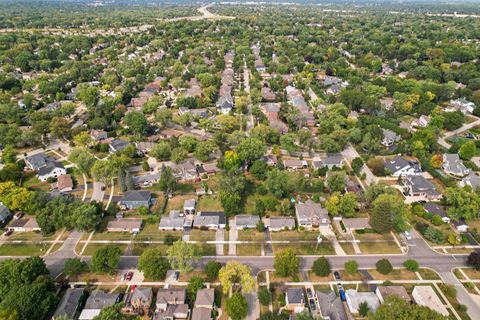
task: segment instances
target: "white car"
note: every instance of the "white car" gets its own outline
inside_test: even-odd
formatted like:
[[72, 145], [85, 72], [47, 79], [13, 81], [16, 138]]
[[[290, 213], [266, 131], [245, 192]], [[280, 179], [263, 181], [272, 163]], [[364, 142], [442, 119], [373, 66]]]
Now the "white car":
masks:
[[411, 240], [412, 238], [411, 234], [407, 231], [406, 232], [405, 230], [404, 235], [407, 240]]

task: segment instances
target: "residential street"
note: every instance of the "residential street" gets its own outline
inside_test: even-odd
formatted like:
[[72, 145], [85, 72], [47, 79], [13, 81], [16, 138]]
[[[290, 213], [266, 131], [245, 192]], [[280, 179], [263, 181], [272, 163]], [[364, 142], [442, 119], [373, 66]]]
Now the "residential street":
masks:
[[451, 131], [447, 132], [438, 139], [438, 143], [447, 149], [451, 148], [451, 144], [447, 142], [447, 139], [468, 130], [480, 125], [480, 118], [475, 117], [472, 115], [468, 115], [475, 118], [476, 118], [476, 120], [472, 122], [464, 124], [463, 126], [458, 129]]

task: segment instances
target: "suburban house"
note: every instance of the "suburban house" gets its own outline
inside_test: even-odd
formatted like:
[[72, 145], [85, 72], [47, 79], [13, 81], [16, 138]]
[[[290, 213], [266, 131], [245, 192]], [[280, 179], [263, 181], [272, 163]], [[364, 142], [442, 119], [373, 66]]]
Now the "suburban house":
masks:
[[424, 128], [428, 125], [431, 120], [431, 116], [429, 116], [421, 115], [419, 119], [416, 119], [412, 120], [411, 125], [412, 128]]
[[38, 224], [35, 217], [29, 217], [31, 218], [26, 218], [15, 220], [14, 220], [8, 225], [8, 229], [11, 230], [15, 232], [24, 232], [41, 231], [41, 229]]
[[48, 161], [46, 165], [38, 169], [38, 177], [40, 181], [44, 182], [48, 180], [50, 178], [57, 178], [61, 176], [66, 174], [66, 170], [62, 163], [57, 161]]
[[85, 306], [80, 315], [78, 320], [91, 320], [95, 318], [95, 317], [99, 315], [102, 309], [107, 307], [112, 306], [118, 302], [119, 296], [118, 294], [113, 294], [104, 292], [100, 290], [94, 290], [88, 298], [86, 302]]
[[152, 303], [153, 293], [152, 288], [148, 287], [135, 287], [134, 291], [127, 294], [125, 298], [125, 306], [122, 311], [140, 313], [144, 314], [148, 314], [148, 311]]
[[307, 168], [308, 164], [306, 160], [294, 159], [288, 159], [284, 160], [284, 167], [291, 170], [296, 170], [303, 169]]
[[443, 162], [442, 167], [445, 172], [450, 175], [462, 177], [467, 175], [471, 172], [470, 171], [463, 163], [458, 154], [443, 154]]
[[176, 177], [181, 180], [186, 181], [193, 180], [198, 178], [198, 174], [196, 165], [194, 164], [192, 160], [187, 160], [184, 162], [176, 165], [173, 169], [174, 172]]
[[144, 175], [131, 177], [135, 185], [139, 187], [146, 187], [151, 186], [151, 185], [160, 181], [160, 173], [151, 173]]
[[115, 153], [124, 149], [130, 144], [128, 141], [117, 139], [113, 139], [109, 144], [109, 152], [111, 153]]
[[143, 154], [147, 154], [155, 147], [155, 143], [151, 142], [136, 142], [135, 145], [138, 153]]
[[26, 167], [30, 169], [31, 170], [38, 170], [43, 167], [47, 165], [47, 163], [55, 161], [52, 157], [48, 156], [43, 153], [39, 153], [31, 156], [26, 157], [25, 160]]
[[390, 130], [386, 129], [382, 129], [383, 133], [383, 138], [381, 142], [381, 144], [385, 146], [385, 147], [389, 147], [393, 145], [397, 142], [400, 141], [401, 137], [394, 132]]
[[354, 231], [355, 230], [362, 230], [366, 229], [371, 228], [370, 224], [369, 223], [369, 218], [344, 218], [346, 219], [342, 219], [342, 222], [345, 227], [346, 230]]
[[143, 220], [141, 219], [126, 218], [123, 218], [114, 220], [108, 222], [107, 229], [108, 232], [123, 232], [136, 233], [140, 232], [141, 228], [142, 228]]
[[469, 226], [467, 225], [465, 220], [462, 219], [458, 221], [453, 221], [453, 225], [454, 225], [456, 230], [461, 233], [463, 233], [468, 232]]
[[327, 293], [318, 291], [316, 293], [319, 303], [320, 311], [322, 319], [337, 320], [347, 320], [348, 318], [344, 307], [340, 297], [337, 296], [332, 290]]
[[435, 292], [431, 286], [415, 286], [412, 292], [412, 296], [415, 303], [421, 306], [424, 306], [441, 314], [444, 316], [448, 316], [449, 312], [443, 303]]
[[380, 303], [384, 303], [385, 299], [389, 296], [395, 296], [400, 298], [404, 300], [409, 303], [412, 301], [405, 288], [406, 287], [400, 286], [395, 286], [391, 285], [393, 286], [379, 286], [377, 287], [375, 292], [380, 302]]
[[0, 204], [0, 224], [3, 225], [4, 225], [11, 219], [12, 215], [8, 207], [6, 207], [1, 201]]
[[90, 131], [90, 134], [91, 138], [95, 141], [99, 141], [104, 140], [108, 138], [108, 135], [106, 131], [102, 130], [96, 130], [94, 129]]
[[81, 309], [82, 300], [85, 298], [85, 290], [82, 288], [68, 288], [62, 298], [52, 318], [53, 320], [58, 319], [65, 319], [72, 320], [77, 319]]
[[226, 227], [226, 216], [224, 212], [218, 211], [217, 212], [213, 211], [214, 212], [200, 212], [194, 217], [193, 228], [212, 230], [223, 229]]
[[295, 227], [295, 220], [293, 217], [281, 216], [271, 216], [270, 218], [266, 219], [266, 223], [264, 224], [268, 227], [269, 231], [274, 232], [286, 230], [293, 230]]
[[235, 226], [237, 230], [251, 229], [255, 229], [260, 220], [259, 216], [255, 215], [236, 215], [234, 219], [235, 219]]
[[152, 203], [152, 199], [151, 192], [147, 190], [132, 190], [130, 191], [126, 191], [123, 196], [119, 203], [120, 208], [125, 210], [126, 209], [136, 209], [142, 207], [149, 208]]
[[423, 204], [423, 207], [425, 211], [429, 213], [433, 216], [440, 216], [442, 220], [446, 223], [450, 223], [451, 219], [448, 217], [446, 212], [444, 208], [437, 203], [433, 202], [428, 202]]
[[480, 176], [472, 172], [467, 176], [465, 177], [459, 182], [459, 186], [461, 187], [470, 186], [474, 191], [478, 189], [480, 186]]
[[157, 319], [187, 319], [189, 315], [189, 307], [186, 303], [186, 290], [178, 288], [169, 288], [167, 289], [159, 289], [157, 293], [156, 303]]
[[218, 167], [216, 162], [211, 162], [213, 163], [209, 163], [203, 164], [197, 168], [198, 173], [201, 174], [214, 174], [220, 171], [220, 170]]
[[415, 160], [407, 160], [403, 157], [398, 155], [391, 159], [386, 159], [384, 162], [384, 166], [387, 171], [393, 176], [397, 177], [404, 176], [418, 175], [422, 175], [422, 171], [421, 166], [419, 162]]
[[380, 303], [379, 299], [375, 293], [371, 292], [359, 292], [353, 289], [349, 289], [345, 291], [346, 297], [346, 301], [349, 309], [352, 314], [359, 314], [359, 307], [362, 302], [367, 302], [369, 308], [373, 313], [379, 307]]
[[192, 220], [189, 220], [185, 219], [185, 217], [183, 213], [182, 213], [178, 210], [171, 210], [168, 216], [167, 217], [163, 217], [160, 219], [159, 230], [164, 231], [170, 231], [183, 230], [186, 226], [190, 228], [192, 224]]
[[465, 114], [468, 113], [473, 113], [476, 107], [474, 103], [463, 98], [459, 98], [461, 99], [451, 100], [449, 106], [450, 108], [456, 111], [460, 111]]
[[69, 192], [73, 190], [73, 181], [70, 175], [68, 174], [64, 174], [66, 175], [62, 175], [57, 178], [57, 182], [56, 186], [59, 192], [62, 193]]
[[183, 210], [185, 214], [195, 214], [196, 210], [196, 200], [194, 199], [189, 199], [184, 201]]
[[415, 197], [419, 197], [425, 200], [440, 200], [442, 196], [436, 189], [436, 187], [429, 181], [422, 176], [406, 176], [402, 178], [402, 182], [404, 186], [404, 192], [410, 196]]
[[285, 296], [286, 302], [285, 306], [287, 310], [296, 314], [296, 313], [300, 313], [304, 311], [306, 309], [305, 305], [306, 301], [303, 288], [287, 288], [286, 294]]
[[343, 157], [339, 154], [328, 155], [325, 159], [314, 158], [312, 161], [312, 167], [314, 170], [318, 170], [323, 168], [327, 168], [330, 170], [334, 168], [339, 168], [343, 167], [344, 163]]
[[195, 303], [195, 307], [198, 308], [207, 308], [211, 310], [212, 310], [214, 306], [215, 296], [215, 290], [212, 288], [204, 288], [206, 289], [201, 289], [197, 291]]
[[211, 313], [212, 315], [212, 310], [208, 308], [200, 307], [194, 307], [192, 311], [192, 315], [191, 320], [211, 320], [212, 318]]
[[321, 207], [321, 205], [310, 200], [308, 200], [304, 203], [297, 203], [295, 206], [295, 210], [297, 222], [299, 227], [302, 227], [308, 230], [311, 230], [322, 225], [330, 226], [330, 219], [328, 213], [326, 209]]
[[265, 161], [266, 162], [268, 166], [275, 166], [277, 163], [277, 157], [275, 155], [271, 154], [264, 156], [259, 160]]
[[217, 102], [216, 105], [219, 110], [222, 114], [226, 114], [230, 113], [233, 108], [234, 104], [233, 103], [233, 99], [230, 93], [228, 93], [223, 95], [222, 95]]

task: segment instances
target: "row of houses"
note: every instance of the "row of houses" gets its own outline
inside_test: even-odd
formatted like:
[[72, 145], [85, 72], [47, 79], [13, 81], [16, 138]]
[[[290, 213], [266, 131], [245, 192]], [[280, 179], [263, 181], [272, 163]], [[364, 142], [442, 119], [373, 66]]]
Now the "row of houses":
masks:
[[[155, 302], [155, 312], [152, 319], [157, 320], [189, 319], [194, 320], [208, 320], [212, 319], [212, 313], [214, 309], [215, 293], [214, 289], [202, 289], [198, 290], [192, 310], [187, 302], [186, 288], [166, 288], [158, 290]], [[104, 292], [100, 290], [93, 291], [90, 295], [82, 288], [69, 288], [63, 296], [52, 318], [53, 319], [69, 319], [90, 320], [95, 318], [105, 308], [121, 302], [121, 296], [117, 294]], [[133, 289], [125, 295], [124, 304], [122, 311], [127, 314], [137, 314], [144, 315], [148, 314], [153, 302], [153, 290], [149, 287], [132, 287]]]
[[233, 51], [228, 51], [224, 57], [225, 64], [225, 68], [222, 74], [221, 81], [221, 85], [219, 93], [219, 98], [216, 104], [218, 110], [223, 114], [227, 114], [231, 112], [233, 108], [234, 104], [232, 93], [232, 89], [234, 82], [234, 77], [233, 63], [234, 55]]

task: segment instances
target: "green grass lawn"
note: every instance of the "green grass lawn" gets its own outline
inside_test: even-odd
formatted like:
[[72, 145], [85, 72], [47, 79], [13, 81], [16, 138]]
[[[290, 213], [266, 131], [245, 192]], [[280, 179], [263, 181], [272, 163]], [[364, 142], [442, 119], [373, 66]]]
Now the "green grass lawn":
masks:
[[401, 253], [400, 249], [397, 245], [395, 241], [383, 241], [379, 242], [362, 242], [358, 243], [358, 245], [363, 254], [386, 254], [390, 253], [393, 254], [397, 253]]
[[420, 268], [418, 272], [424, 280], [439, 280], [441, 279], [439, 275], [434, 271], [429, 269]]
[[321, 244], [316, 249], [316, 242], [312, 242], [310, 243], [301, 243], [279, 244], [274, 244], [272, 245], [274, 253], [285, 249], [290, 248], [298, 255], [332, 255], [336, 253], [332, 246], [329, 242], [325, 242]]
[[223, 208], [218, 197], [216, 197], [212, 195], [208, 196], [205, 196], [201, 197], [198, 203], [197, 210], [198, 211], [223, 211]]
[[[108, 246], [106, 245], [108, 244], [103, 244], [89, 243], [84, 252], [83, 255], [88, 256], [89, 256], [93, 255], [96, 250], [102, 247]], [[114, 246], [118, 247], [121, 249], [122, 253], [126, 250], [127, 246], [127, 244], [114, 244]], [[111, 245], [113, 245], [112, 243]]]
[[247, 229], [245, 230], [239, 230], [238, 233], [238, 240], [243, 241], [264, 241], [264, 233], [259, 231], [255, 229]]
[[214, 241], [216, 237], [216, 232], [212, 230], [205, 230], [193, 229], [190, 234], [190, 240], [193, 241]]
[[126, 240], [130, 240], [132, 236], [132, 234], [128, 232], [103, 232], [97, 233], [97, 232], [92, 236], [91, 240], [122, 240], [122, 241]]
[[40, 190], [47, 191], [47, 192], [51, 190], [51, 185], [47, 182], [41, 182], [35, 174], [31, 173], [28, 176], [24, 177], [24, 179], [22, 185], [23, 187], [27, 188]]
[[0, 256], [36, 256], [43, 255], [48, 250], [51, 245], [46, 243], [40, 244], [36, 244], [30, 243], [26, 244], [22, 243], [18, 244], [10, 243], [5, 243], [0, 246]]
[[262, 244], [258, 243], [259, 244], [237, 244], [236, 247], [236, 252], [238, 256], [260, 256], [261, 254], [261, 248]]
[[150, 244], [138, 243], [134, 243], [133, 246], [132, 251], [132, 255], [134, 256], [138, 256], [142, 254], [146, 249], [153, 248], [159, 248], [164, 254], [165, 256], [167, 253], [167, 251], [170, 246], [163, 244]]
[[318, 231], [306, 231], [290, 230], [292, 231], [271, 232], [271, 236], [272, 240], [283, 241], [281, 240], [288, 241], [316, 241], [318, 237], [319, 233]]
[[355, 251], [352, 244], [350, 243], [340, 243], [340, 245], [345, 252], [346, 254], [351, 255], [355, 254]]
[[183, 231], [160, 231], [158, 228], [158, 223], [152, 224], [154, 223], [147, 223], [135, 238], [135, 241], [163, 241], [166, 237], [170, 235], [176, 239], [181, 239], [183, 235]]
[[33, 232], [14, 232], [7, 240], [7, 242], [16, 240], [23, 241], [42, 241], [55, 240], [61, 232], [62, 231], [59, 231], [53, 234], [48, 236], [44, 236], [39, 232], [31, 231]]

